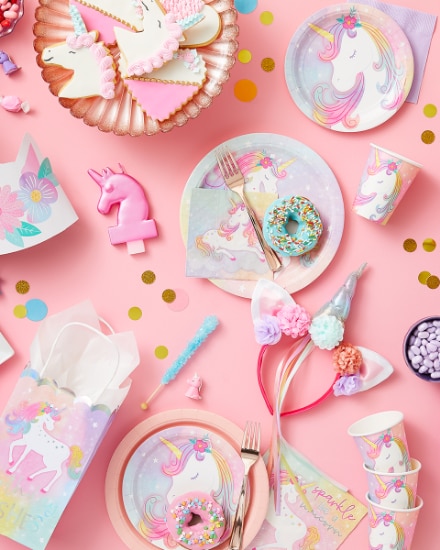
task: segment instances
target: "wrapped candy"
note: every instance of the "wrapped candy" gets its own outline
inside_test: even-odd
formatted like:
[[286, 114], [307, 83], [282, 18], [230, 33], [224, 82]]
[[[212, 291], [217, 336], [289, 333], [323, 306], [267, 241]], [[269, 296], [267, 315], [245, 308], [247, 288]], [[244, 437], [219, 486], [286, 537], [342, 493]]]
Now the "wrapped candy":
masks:
[[18, 96], [7, 95], [9, 96], [0, 96], [0, 104], [5, 110], [18, 113], [18, 112], [23, 111], [24, 113], [28, 113], [30, 109], [29, 102], [21, 100]]

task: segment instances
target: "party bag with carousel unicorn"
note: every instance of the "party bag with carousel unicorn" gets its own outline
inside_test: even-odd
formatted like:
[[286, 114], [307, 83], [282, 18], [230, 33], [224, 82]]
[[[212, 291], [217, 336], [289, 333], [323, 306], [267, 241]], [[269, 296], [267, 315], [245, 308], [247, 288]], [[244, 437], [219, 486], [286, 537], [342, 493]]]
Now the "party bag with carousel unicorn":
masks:
[[[115, 414], [127, 395], [131, 384], [130, 375], [139, 362], [137, 345], [133, 332], [114, 333], [110, 326], [99, 318], [90, 302], [86, 301], [49, 317], [41, 323], [30, 349], [30, 360], [22, 372], [0, 418], [0, 533], [34, 550], [41, 550], [45, 548], [61, 516], [107, 431]], [[105, 333], [101, 329], [102, 324], [106, 326]]]

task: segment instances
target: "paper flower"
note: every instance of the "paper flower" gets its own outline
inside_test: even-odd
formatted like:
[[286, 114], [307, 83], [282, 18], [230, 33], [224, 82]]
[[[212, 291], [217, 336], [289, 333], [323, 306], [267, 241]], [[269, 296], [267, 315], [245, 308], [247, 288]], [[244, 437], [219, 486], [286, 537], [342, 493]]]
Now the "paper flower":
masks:
[[347, 396], [352, 395], [360, 391], [362, 386], [362, 382], [359, 375], [355, 374], [350, 376], [342, 376], [337, 380], [333, 386], [334, 394], [336, 396], [345, 395]]
[[255, 320], [254, 325], [254, 330], [256, 339], [259, 344], [263, 345], [267, 344], [270, 345], [275, 344], [279, 342], [282, 334], [277, 317], [272, 315], [263, 315], [261, 319]]
[[360, 350], [351, 344], [343, 342], [333, 350], [333, 363], [334, 369], [342, 375], [352, 375], [356, 373], [360, 370], [363, 360], [362, 354]]
[[313, 319], [309, 331], [311, 338], [316, 346], [322, 349], [332, 350], [335, 347], [342, 341], [344, 333], [344, 325], [339, 319], [332, 315], [323, 314]]
[[303, 307], [296, 304], [287, 305], [282, 308], [275, 314], [278, 321], [281, 332], [293, 338], [297, 338], [307, 334], [311, 321], [311, 316]]

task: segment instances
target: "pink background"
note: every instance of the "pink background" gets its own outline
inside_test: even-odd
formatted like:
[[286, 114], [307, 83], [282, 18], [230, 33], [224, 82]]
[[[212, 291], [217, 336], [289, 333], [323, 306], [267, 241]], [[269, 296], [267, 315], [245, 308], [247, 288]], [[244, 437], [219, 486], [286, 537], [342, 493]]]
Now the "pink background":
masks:
[[[427, 253], [421, 245], [426, 237], [440, 242], [439, 225], [438, 142], [428, 145], [421, 141], [422, 132], [429, 129], [439, 136], [440, 115], [427, 119], [422, 107], [439, 99], [438, 68], [440, 61], [440, 38], [435, 31], [418, 104], [405, 103], [399, 112], [383, 125], [365, 132], [346, 134], [325, 130], [304, 116], [291, 99], [284, 80], [284, 57], [290, 39], [301, 22], [328, 3], [321, 0], [294, 3], [283, 0], [261, 0], [251, 14], [239, 14], [240, 47], [253, 53], [250, 64], [236, 63], [220, 97], [196, 119], [166, 134], [133, 138], [105, 134], [72, 117], [51, 94], [36, 65], [32, 29], [36, 0], [26, 0], [25, 15], [12, 34], [3, 38], [0, 44], [23, 69], [10, 77], [0, 73], [0, 94], [21, 96], [32, 104], [30, 114], [0, 111], [0, 163], [14, 160], [25, 132], [32, 134], [44, 156], [49, 156], [54, 171], [79, 215], [79, 221], [64, 233], [32, 249], [1, 257], [0, 328], [17, 353], [0, 367], [0, 408], [5, 404], [27, 359], [39, 323], [15, 317], [14, 308], [32, 298], [44, 300], [51, 314], [89, 298], [97, 310], [117, 331], [134, 330], [138, 341], [141, 363], [134, 373], [132, 388], [48, 545], [48, 550], [126, 548], [111, 525], [105, 506], [104, 481], [110, 458], [124, 435], [149, 415], [176, 408], [193, 408], [217, 413], [243, 427], [247, 418], [262, 422], [264, 449], [270, 442], [272, 420], [257, 385], [256, 364], [259, 348], [254, 339], [249, 300], [226, 293], [206, 280], [185, 278], [185, 247], [180, 235], [179, 214], [181, 193], [192, 170], [202, 157], [226, 139], [252, 132], [273, 132], [292, 137], [312, 148], [329, 164], [341, 186], [346, 210], [345, 229], [339, 250], [326, 272], [294, 297], [312, 313], [328, 300], [350, 272], [366, 261], [368, 266], [359, 283], [345, 334], [348, 341], [377, 351], [391, 362], [396, 370], [384, 384], [351, 398], [331, 397], [314, 410], [282, 420], [284, 433], [291, 444], [363, 502], [367, 486], [359, 452], [346, 431], [351, 423], [368, 414], [389, 409], [403, 410], [410, 453], [422, 463], [418, 491], [424, 502], [414, 538], [413, 550], [433, 548], [433, 541], [440, 538], [438, 492], [440, 488], [439, 443], [435, 427], [440, 385], [421, 381], [408, 370], [402, 358], [402, 343], [407, 329], [419, 318], [439, 313], [440, 289], [430, 289], [416, 278], [424, 270], [440, 276], [440, 247]], [[96, 209], [100, 190], [87, 174], [89, 168], [117, 167], [118, 161], [145, 187], [160, 236], [146, 241], [146, 253], [129, 256], [125, 246], [111, 246], [106, 229], [115, 223], [115, 211], [104, 217]], [[423, 170], [385, 228], [369, 222], [351, 212], [351, 205], [368, 153], [370, 141], [422, 163]], [[166, 369], [194, 335], [205, 316], [215, 314], [221, 324], [174, 382], [159, 394], [146, 413], [139, 405], [154, 390]], [[299, 377], [292, 387], [294, 404], [300, 405], [323, 389], [318, 383], [332, 378], [330, 361], [319, 366], [323, 375]], [[258, 87], [258, 96], [247, 104], [234, 97], [234, 84], [241, 79], [252, 79]], [[367, 548], [367, 522], [365, 518], [343, 545], [342, 549]], [[186, 381], [196, 370], [204, 380], [201, 401], [185, 398]], [[177, 312], [162, 300], [162, 291], [170, 288], [188, 297], [187, 307]], [[437, 0], [401, 0], [400, 5], [439, 14]], [[259, 64], [264, 57], [273, 57], [276, 65], [273, 72], [264, 72]], [[21, 278], [30, 282], [30, 292], [22, 297], [14, 287]], [[408, 254], [402, 247], [405, 238], [415, 238], [419, 248]], [[152, 269], [157, 280], [149, 286], [141, 281], [141, 273]], [[169, 357], [161, 361], [153, 353], [159, 344], [168, 347]], [[137, 305], [144, 313], [137, 322], [129, 318], [128, 309]], [[261, 12], [270, 10], [275, 18], [270, 26], [260, 23]], [[18, 544], [3, 538], [0, 546], [5, 550], [20, 548]]]

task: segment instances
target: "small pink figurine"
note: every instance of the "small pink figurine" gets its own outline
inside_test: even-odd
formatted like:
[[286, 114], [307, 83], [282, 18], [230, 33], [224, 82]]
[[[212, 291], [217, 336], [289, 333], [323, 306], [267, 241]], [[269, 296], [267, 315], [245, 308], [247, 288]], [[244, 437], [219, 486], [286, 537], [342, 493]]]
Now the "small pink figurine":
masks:
[[8, 54], [4, 51], [0, 51], [0, 63], [5, 74], [9, 75], [19, 70], [20, 68], [13, 62]]
[[125, 172], [120, 164], [121, 173], [115, 173], [109, 168], [104, 169], [101, 174], [92, 169], [88, 169], [88, 173], [101, 189], [101, 194], [97, 208], [101, 214], [107, 214], [114, 204], [119, 204], [117, 220], [117, 225], [109, 228], [110, 242], [114, 245], [126, 242], [130, 254], [146, 251], [142, 240], [158, 236], [155, 220], [149, 219], [149, 205], [144, 191], [139, 182]]
[[30, 109], [29, 103], [26, 101], [22, 101], [19, 97], [15, 96], [0, 96], [0, 104], [5, 110], [18, 113], [18, 112], [23, 111], [24, 113], [28, 113]]
[[185, 395], [187, 397], [198, 400], [202, 399], [200, 392], [202, 386], [202, 382], [200, 377], [199, 377], [197, 373], [196, 372], [192, 378], [187, 380], [187, 384], [189, 384], [189, 387]]

